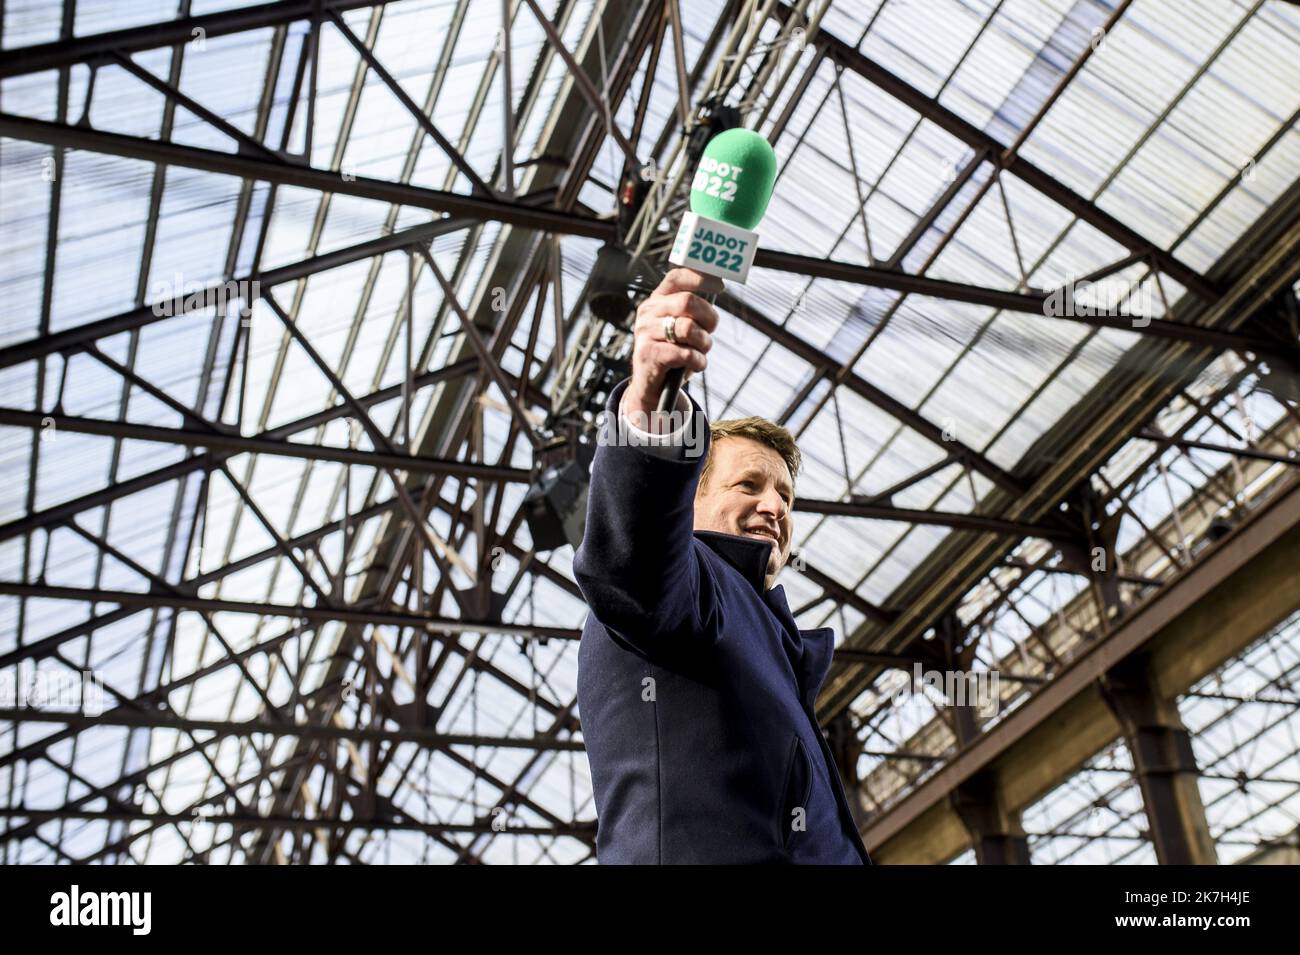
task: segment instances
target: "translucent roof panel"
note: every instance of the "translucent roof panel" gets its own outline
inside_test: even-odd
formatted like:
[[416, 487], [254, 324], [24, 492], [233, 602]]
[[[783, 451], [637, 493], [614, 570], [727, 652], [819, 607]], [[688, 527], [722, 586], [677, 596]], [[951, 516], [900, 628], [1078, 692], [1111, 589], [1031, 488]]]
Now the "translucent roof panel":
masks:
[[[1061, 541], [1061, 498], [1090, 492], [1115, 528], [1120, 606], [1133, 609], [1197, 561], [1217, 528], [1243, 519], [1285, 487], [1297, 419], [1285, 376], [1246, 346], [1185, 360], [1153, 333], [1046, 314], [1042, 295], [1097, 272], [1093, 298], [1120, 300], [1142, 319], [1234, 326], [1248, 317], [1212, 300], [1255, 264], [1300, 170], [1300, 11], [1292, 4], [1140, 1], [1121, 10], [1065, 0], [814, 0], [796, 35], [777, 18], [736, 24], [725, 0], [693, 2], [677, 38], [658, 4], [543, 1], [517, 5], [504, 36], [501, 6], [469, 0], [398, 0], [312, 17], [298, 8], [209, 0], [184, 5], [209, 31], [145, 1], [5, 4], [0, 76], [0, 301], [0, 676], [37, 664], [46, 682], [69, 691], [87, 669], [103, 680], [105, 720], [0, 723], [0, 776], [7, 805], [61, 811], [62, 819], [8, 822], [6, 862], [594, 862], [594, 803], [576, 699], [578, 632], [586, 612], [568, 545], [539, 550], [524, 498], [543, 465], [592, 435], [601, 396], [625, 368], [631, 336], [593, 317], [589, 300], [626, 168], [639, 168], [662, 189], [686, 168], [682, 117], [724, 102], [773, 142], [781, 175], [760, 231], [765, 259], [728, 292], [708, 369], [691, 387], [712, 420], [758, 414], [789, 427], [803, 450], [795, 540], [800, 560], [781, 574], [801, 626], [833, 626], [837, 648], [914, 651], [948, 611], [971, 633], [974, 668], [1020, 672], [1004, 689], [1004, 715], [1081, 651], [1099, 623], [1093, 591]], [[1266, 701], [1236, 708], [1203, 682], [1179, 701], [1206, 770], [1201, 784], [1216, 841], [1235, 860], [1283, 836], [1290, 797], [1273, 779], [1293, 741]], [[868, 813], [886, 812], [958, 748], [938, 701], [907, 691], [905, 673], [836, 667], [822, 700], [858, 734], [860, 794]], [[1122, 746], [1108, 748], [1024, 813], [1036, 862], [1151, 862], [1139, 796]], [[1287, 680], [1285, 627], [1222, 670], [1229, 684]], [[342, 838], [220, 822], [229, 813], [314, 816]], [[641, 267], [655, 271], [685, 197], [646, 221]], [[130, 30], [103, 58], [28, 48]], [[213, 733], [202, 722], [292, 722], [295, 734]], [[108, 793], [130, 792], [134, 819], [107, 821]], [[1266, 742], [1253, 754], [1231, 743], [1238, 731]], [[149, 826], [164, 811], [194, 819]]]

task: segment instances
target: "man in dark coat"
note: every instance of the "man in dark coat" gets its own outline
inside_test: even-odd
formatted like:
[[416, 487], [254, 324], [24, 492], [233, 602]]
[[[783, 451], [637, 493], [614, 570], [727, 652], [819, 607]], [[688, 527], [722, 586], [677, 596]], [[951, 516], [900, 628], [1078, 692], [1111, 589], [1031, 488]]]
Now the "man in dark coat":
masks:
[[579, 650], [578, 699], [598, 818], [597, 855], [600, 863], [742, 863], [787, 862], [869, 864], [813, 704], [830, 666], [834, 639], [830, 628], [800, 631], [775, 578], [789, 556], [793, 532], [792, 509], [800, 455], [788, 430], [758, 417], [709, 425], [700, 409], [683, 391], [671, 416], [655, 412], [665, 375], [670, 368], [703, 371], [718, 315], [701, 293], [721, 290], [720, 280], [676, 269], [638, 309], [631, 376], [611, 393], [592, 470], [585, 535], [574, 559], [574, 573], [590, 609]]

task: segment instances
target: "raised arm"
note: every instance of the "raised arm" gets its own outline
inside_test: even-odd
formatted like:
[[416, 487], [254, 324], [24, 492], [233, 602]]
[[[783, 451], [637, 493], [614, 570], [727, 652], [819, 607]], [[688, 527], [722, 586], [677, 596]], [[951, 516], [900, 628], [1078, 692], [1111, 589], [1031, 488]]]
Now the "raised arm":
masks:
[[[687, 376], [704, 368], [718, 314], [697, 292], [717, 292], [722, 282], [677, 269], [638, 309], [634, 338], [632, 377], [616, 387], [609, 398], [591, 474], [585, 534], [574, 560], [574, 575], [592, 613], [601, 623], [633, 645], [709, 632], [717, 612], [712, 579], [703, 580], [692, 542], [694, 494], [708, 449], [708, 425], [701, 410], [683, 393], [673, 416], [661, 416], [655, 411], [665, 375], [670, 368], [685, 367]], [[672, 342], [667, 340], [666, 319], [672, 319]]]

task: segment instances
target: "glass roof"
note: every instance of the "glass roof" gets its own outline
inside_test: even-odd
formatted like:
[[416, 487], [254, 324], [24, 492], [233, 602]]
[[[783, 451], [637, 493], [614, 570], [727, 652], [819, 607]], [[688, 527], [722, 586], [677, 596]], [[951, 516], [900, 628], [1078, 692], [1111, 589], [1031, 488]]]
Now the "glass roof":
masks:
[[[552, 278], [548, 237], [496, 221], [444, 222], [421, 206], [349, 194], [346, 182], [379, 180], [470, 197], [485, 182], [496, 200], [542, 207], [554, 189], [579, 216], [607, 215], [624, 162], [617, 140], [584, 123], [597, 114], [528, 6], [517, 2], [509, 33], [513, 195], [501, 165], [506, 138], [501, 5], [471, 0], [398, 0], [325, 16], [212, 35], [0, 79], [0, 113], [333, 173], [339, 192], [13, 137], [0, 138], [1, 347], [19, 346], [130, 313], [144, 318], [0, 369], [0, 407], [69, 421], [0, 424], [0, 581], [98, 594], [0, 596], [0, 665], [16, 675], [25, 656], [51, 675], [89, 670], [102, 678], [107, 708], [161, 714], [155, 725], [2, 723], [0, 773], [5, 805], [71, 812], [40, 824], [8, 819], [7, 861], [594, 862], [593, 804], [576, 703], [576, 639], [299, 616], [342, 608], [483, 621], [483, 577], [502, 604], [501, 624], [575, 631], [586, 614], [565, 547], [537, 553], [521, 513], [527, 478], [497, 481], [384, 467], [377, 456], [409, 453], [528, 471], [534, 459], [505, 394], [480, 366], [461, 311], [496, 349], [506, 381], [530, 380], [529, 423], [541, 426], [557, 387], [556, 327], [567, 355], [592, 322], [583, 304], [601, 240], [561, 234]], [[1229, 268], [1234, 250], [1292, 192], [1300, 162], [1300, 9], [1282, 3], [1138, 1], [1116, 20], [1101, 3], [1028, 0], [803, 3], [821, 28], [792, 40], [776, 17], [765, 22], [727, 94], [775, 144], [781, 176], [761, 230], [765, 249], [1028, 297], [1121, 263], [1092, 289], [1157, 322], [1196, 313], [1198, 293], [1115, 237], [1121, 225], [1200, 278]], [[697, 393], [712, 418], [764, 415], [791, 427], [805, 455], [799, 497], [896, 508], [892, 520], [800, 513], [794, 549], [830, 582], [787, 568], [781, 579], [801, 627], [834, 626], [838, 645], [865, 646], [972, 533], [960, 517], [994, 516], [1053, 461], [1057, 443], [1091, 423], [1079, 414], [1153, 345], [1139, 328], [1110, 328], [872, 284], [870, 273], [834, 278], [756, 266], [719, 335]], [[1211, 513], [1267, 498], [1289, 469], [1152, 443], [1132, 437], [1085, 479], [1120, 517], [1117, 548], [1132, 578], [1122, 596], [1134, 605], [1190, 560], [1197, 531], [1172, 527], [1234, 474], [1238, 493]], [[975, 666], [1050, 675], [1091, 624], [1087, 578], [1062, 571], [1055, 546], [1029, 531], [1004, 540], [1008, 561], [972, 579], [955, 612], [980, 640]], [[649, 78], [647, 45], [621, 63], [645, 3], [543, 0], [540, 8], [607, 98], [628, 73], [611, 122], [631, 131], [645, 96], [637, 158], [667, 163], [679, 138], [678, 69], [669, 37]], [[1229, 350], [1186, 375], [1153, 424], [1205, 444], [1294, 447], [1295, 402], [1274, 394], [1256, 357]], [[844, 691], [863, 751], [857, 769], [871, 811], [889, 807], [953, 754], [955, 739], [932, 700], [886, 705], [908, 676], [889, 668]], [[1151, 862], [1150, 848], [1084, 812], [1097, 793], [1141, 816], [1126, 751], [1117, 746], [1024, 815], [1037, 860]], [[57, 3], [7, 3], [0, 40], [8, 51], [158, 22], [156, 3], [80, 0], [68, 20]], [[1277, 837], [1295, 795], [1249, 810], [1202, 782], [1219, 845]], [[245, 733], [215, 738], [197, 723], [308, 717], [329, 726], [390, 731], [383, 743]], [[713, 30], [733, 3], [699, 0], [683, 23], [683, 72], [711, 76], [731, 30]], [[1208, 766], [1233, 761], [1222, 734], [1251, 734], [1252, 707], [1210, 712], [1189, 692], [1182, 709]], [[237, 832], [204, 818], [240, 812], [354, 820], [378, 811], [385, 824]], [[355, 452], [347, 459], [203, 445], [215, 433]], [[112, 600], [116, 592], [213, 601], [203, 611]], [[397, 731], [420, 726], [478, 742], [433, 742]], [[930, 103], [899, 97], [872, 70], [887, 71]], [[1250, 653], [1222, 672], [1232, 686], [1254, 671]], [[1040, 174], [1079, 200], [1085, 215], [1042, 189]], [[215, 15], [242, 4], [193, 2], [187, 16]], [[1006, 682], [1010, 710], [1038, 684]], [[140, 813], [133, 821], [98, 818], [124, 802]], [[501, 835], [494, 817], [538, 833]], [[941, 522], [914, 522], [904, 511], [938, 511]], [[86, 420], [139, 426], [95, 433]], [[192, 438], [150, 440], [147, 426]], [[1269, 645], [1295, 645], [1290, 624]], [[997, 164], [976, 139], [1007, 151]]]

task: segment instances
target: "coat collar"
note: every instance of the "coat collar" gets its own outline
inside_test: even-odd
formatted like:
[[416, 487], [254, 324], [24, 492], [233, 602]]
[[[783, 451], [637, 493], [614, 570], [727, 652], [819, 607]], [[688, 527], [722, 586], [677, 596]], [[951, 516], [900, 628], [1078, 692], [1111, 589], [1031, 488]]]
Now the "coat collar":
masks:
[[766, 589], [766, 572], [770, 551], [774, 544], [768, 541], [762, 541], [747, 537], [713, 531], [697, 530], [694, 534], [741, 574], [762, 596]]
[[787, 602], [783, 584], [766, 590], [766, 570], [773, 543], [740, 536], [711, 531], [695, 530], [694, 535], [737, 571], [749, 582], [780, 622], [786, 637], [785, 648], [797, 678], [803, 703], [811, 709], [830, 668], [834, 646], [834, 630], [828, 627], [802, 631], [798, 627]]

